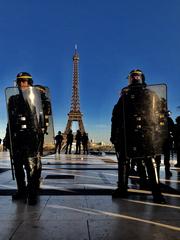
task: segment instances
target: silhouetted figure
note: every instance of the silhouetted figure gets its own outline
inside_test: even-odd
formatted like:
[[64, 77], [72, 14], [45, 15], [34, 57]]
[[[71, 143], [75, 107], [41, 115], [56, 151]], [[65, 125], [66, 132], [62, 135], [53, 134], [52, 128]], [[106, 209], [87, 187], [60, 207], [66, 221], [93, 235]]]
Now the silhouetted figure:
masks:
[[[0, 146], [2, 143], [2, 139], [0, 137]], [[1, 152], [3, 149], [1, 145], [0, 150]]]
[[[110, 141], [114, 144], [118, 162], [118, 188], [113, 193], [112, 197], [127, 197], [128, 182], [130, 159], [136, 159], [136, 161], [140, 161], [143, 159], [149, 179], [154, 202], [159, 203], [165, 203], [164, 197], [161, 195], [160, 184], [157, 170], [156, 159], [155, 161], [156, 156], [160, 154], [162, 150], [162, 142], [164, 138], [163, 135], [166, 131], [166, 117], [165, 119], [166, 106], [164, 96], [164, 91], [161, 98], [155, 93], [156, 88], [148, 87], [145, 82], [145, 76], [141, 70], [132, 70], [128, 76], [129, 84], [127, 87], [123, 88], [118, 102], [114, 107], [112, 115], [111, 137]], [[140, 170], [144, 175], [144, 168], [141, 163], [142, 170]], [[165, 90], [164, 86], [163, 90]]]
[[[40, 151], [41, 141], [42, 140], [41, 136], [43, 133], [43, 126], [39, 120], [38, 122], [38, 116], [44, 111], [41, 107], [41, 98], [39, 97], [38, 90], [32, 87], [33, 83], [32, 77], [29, 73], [21, 72], [16, 77], [17, 88], [15, 92], [18, 90], [19, 93], [14, 95], [10, 96], [8, 100], [8, 116], [9, 120], [5, 138], [6, 140], [6, 145], [10, 150], [10, 154], [13, 161], [17, 186], [17, 192], [12, 195], [12, 200], [24, 200], [28, 199], [28, 204], [32, 205], [36, 204], [37, 200], [37, 192], [39, 187], [41, 167]], [[26, 182], [25, 175], [27, 178], [27, 187]]]
[[66, 148], [65, 154], [67, 154], [68, 153], [68, 149], [69, 150], [69, 154], [71, 154], [72, 145], [73, 141], [73, 136], [72, 131], [71, 129], [67, 135], [67, 139]]
[[172, 172], [170, 170], [170, 154], [173, 146], [174, 130], [174, 123], [171, 117], [170, 116], [170, 112], [168, 112], [167, 120], [168, 132], [167, 138], [165, 139], [163, 147], [164, 158], [165, 174], [167, 178], [172, 176]]
[[175, 147], [177, 155], [177, 164], [173, 165], [176, 167], [180, 168], [180, 117], [179, 115], [176, 119], [175, 130], [174, 138], [175, 142]]
[[86, 132], [84, 132], [82, 138], [82, 139], [83, 153], [86, 154], [88, 154], [88, 144], [89, 140], [88, 135]]
[[82, 136], [80, 130], [77, 130], [76, 137], [75, 135], [76, 145], [76, 152], [74, 153], [78, 154], [81, 154], [81, 144]]
[[63, 137], [61, 133], [61, 131], [59, 131], [57, 135], [55, 137], [55, 152], [59, 151], [58, 152], [58, 154], [60, 154], [62, 142], [63, 141]]
[[6, 136], [3, 140], [3, 151], [7, 151], [7, 141]]

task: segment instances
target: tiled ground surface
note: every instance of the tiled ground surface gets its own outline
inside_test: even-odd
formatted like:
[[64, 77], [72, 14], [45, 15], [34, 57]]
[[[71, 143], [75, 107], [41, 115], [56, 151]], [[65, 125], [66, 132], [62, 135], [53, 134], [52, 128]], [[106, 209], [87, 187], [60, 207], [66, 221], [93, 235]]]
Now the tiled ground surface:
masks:
[[[11, 202], [11, 195], [16, 189], [15, 183], [12, 179], [10, 170], [0, 173], [0, 239], [6, 240], [10, 239], [45, 240], [43, 239], [84, 240], [98, 240], [109, 239], [113, 240], [120, 239], [173, 240], [180, 240], [180, 196], [177, 191], [180, 191], [180, 169], [172, 168], [173, 176], [169, 179], [165, 179], [163, 165], [161, 168], [161, 182], [166, 184], [176, 190], [174, 194], [165, 190], [164, 194], [169, 204], [163, 205], [154, 204], [150, 192], [143, 192], [143, 194], [138, 192], [138, 184], [130, 179], [129, 184], [129, 188], [130, 196], [126, 199], [112, 199], [111, 194], [112, 190], [116, 188], [117, 174], [117, 165], [114, 157], [108, 156], [98, 156], [62, 155], [54, 155], [43, 158], [43, 166], [41, 190], [37, 206], [29, 206], [21, 202]], [[7, 152], [0, 152], [0, 169], [10, 169], [9, 156]], [[60, 175], [61, 179], [48, 179], [46, 175]]]

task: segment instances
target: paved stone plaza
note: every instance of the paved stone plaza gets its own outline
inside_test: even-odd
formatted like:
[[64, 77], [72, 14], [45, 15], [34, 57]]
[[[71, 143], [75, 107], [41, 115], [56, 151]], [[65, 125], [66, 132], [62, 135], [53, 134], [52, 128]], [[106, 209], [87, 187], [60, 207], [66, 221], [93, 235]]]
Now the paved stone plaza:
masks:
[[139, 190], [138, 180], [137, 176], [129, 178], [129, 190], [130, 196], [126, 199], [112, 199], [111, 195], [112, 190], [116, 188], [117, 174], [117, 164], [115, 157], [107, 156], [63, 155], [54, 155], [43, 158], [43, 167], [41, 189], [39, 195], [39, 200], [37, 206], [29, 206], [22, 202], [12, 202], [11, 195], [16, 190], [16, 184], [12, 179], [9, 161], [9, 152], [0, 152], [0, 205], [1, 209], [0, 214], [0, 239], [5, 240], [9, 239], [42, 240], [60, 239], [67, 240], [105, 240], [103, 239], [117, 240], [121, 239], [126, 240], [142, 240], [180, 240], [180, 169], [174, 168], [173, 165], [175, 161], [171, 162], [172, 166], [171, 168], [173, 175], [170, 179], [165, 179], [164, 166], [161, 166], [161, 179], [163, 194], [169, 204], [161, 205], [153, 203], [150, 192]]

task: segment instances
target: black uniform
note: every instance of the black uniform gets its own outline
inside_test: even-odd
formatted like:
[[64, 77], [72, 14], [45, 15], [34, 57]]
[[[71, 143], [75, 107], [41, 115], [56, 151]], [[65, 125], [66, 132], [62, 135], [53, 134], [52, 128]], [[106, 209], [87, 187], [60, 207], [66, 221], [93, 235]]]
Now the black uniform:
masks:
[[[39, 187], [39, 183], [41, 172], [41, 166], [40, 153], [42, 144], [43, 128], [43, 118], [38, 120], [37, 114], [37, 110], [35, 106], [29, 104], [27, 99], [24, 99], [23, 95], [23, 91], [19, 90], [19, 94], [10, 97], [8, 103], [8, 109], [9, 121], [6, 134], [6, 140], [10, 140], [11, 144], [7, 144], [13, 159], [13, 162], [18, 191], [16, 195], [13, 196], [14, 200], [28, 197], [29, 204], [35, 204], [37, 196], [37, 191]], [[26, 185], [24, 167], [25, 167], [27, 178], [27, 187]], [[43, 110], [41, 113], [43, 114]], [[41, 100], [38, 101], [41, 102]]]
[[82, 138], [82, 139], [83, 153], [86, 154], [88, 154], [88, 145], [89, 139], [87, 133], [84, 132]]
[[71, 154], [71, 150], [73, 141], [73, 136], [72, 131], [71, 129], [67, 135], [67, 139], [66, 148], [65, 154], [67, 154], [68, 153], [68, 149], [69, 150], [69, 154]]
[[60, 154], [62, 141], [63, 141], [63, 137], [61, 133], [59, 131], [58, 135], [55, 136], [55, 143], [56, 141], [55, 149], [56, 153], [58, 150], [58, 154]]
[[171, 177], [172, 175], [171, 171], [170, 170], [170, 154], [172, 150], [173, 146], [174, 136], [174, 123], [171, 117], [169, 115], [167, 118], [168, 133], [167, 137], [164, 142], [163, 148], [164, 158], [165, 171], [166, 177]]
[[[127, 193], [128, 178], [129, 172], [130, 159], [134, 158], [138, 161], [144, 161], [150, 182], [152, 192], [155, 202], [165, 202], [161, 194], [159, 180], [155, 158], [161, 151], [162, 143], [162, 137], [161, 124], [164, 125], [165, 123], [164, 115], [162, 114], [161, 110], [165, 104], [164, 101], [160, 101], [155, 93], [147, 88], [145, 83], [142, 84], [133, 84], [123, 89], [120, 99], [113, 109], [112, 117], [111, 142], [115, 145], [118, 161], [118, 189], [113, 194], [114, 197], [125, 197]], [[153, 109], [155, 105], [155, 109]]]
[[175, 168], [176, 167], [180, 168], [180, 117], [179, 115], [176, 119], [175, 130], [175, 134], [174, 138], [175, 142], [175, 147], [177, 155], [177, 164], [175, 164]]
[[76, 152], [74, 153], [78, 154], [81, 154], [81, 146], [82, 136], [80, 130], [77, 130], [77, 133], [75, 137], [76, 143]]

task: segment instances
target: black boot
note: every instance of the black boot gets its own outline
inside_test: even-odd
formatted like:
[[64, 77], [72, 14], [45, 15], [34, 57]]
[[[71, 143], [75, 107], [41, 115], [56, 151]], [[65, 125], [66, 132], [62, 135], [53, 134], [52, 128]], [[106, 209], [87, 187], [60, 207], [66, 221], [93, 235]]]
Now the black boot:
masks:
[[28, 188], [28, 196], [27, 197], [28, 201], [28, 205], [36, 205], [37, 201], [37, 189], [35, 185], [36, 182], [34, 180], [33, 183], [34, 186], [31, 185], [31, 183], [29, 183]]
[[165, 174], [166, 178], [168, 178], [172, 177], [172, 173], [169, 169], [165, 169]]
[[19, 200], [23, 200], [25, 203], [27, 199], [27, 190], [25, 189], [23, 190], [19, 190], [12, 195], [12, 200], [14, 201]]
[[112, 198], [127, 198], [128, 197], [128, 193], [127, 189], [117, 188], [117, 189], [113, 191], [112, 196]]
[[178, 163], [173, 166], [175, 167], [180, 168], [180, 163]]
[[36, 205], [37, 203], [37, 196], [32, 196], [34, 197], [30, 196], [32, 197], [28, 197], [28, 205]]
[[153, 198], [154, 203], [162, 204], [166, 204], [166, 201], [164, 197], [160, 194], [156, 195], [154, 195]]
[[147, 180], [143, 181], [140, 180], [139, 185], [140, 185], [140, 189], [143, 190], [150, 190], [151, 189], [148, 181]]

